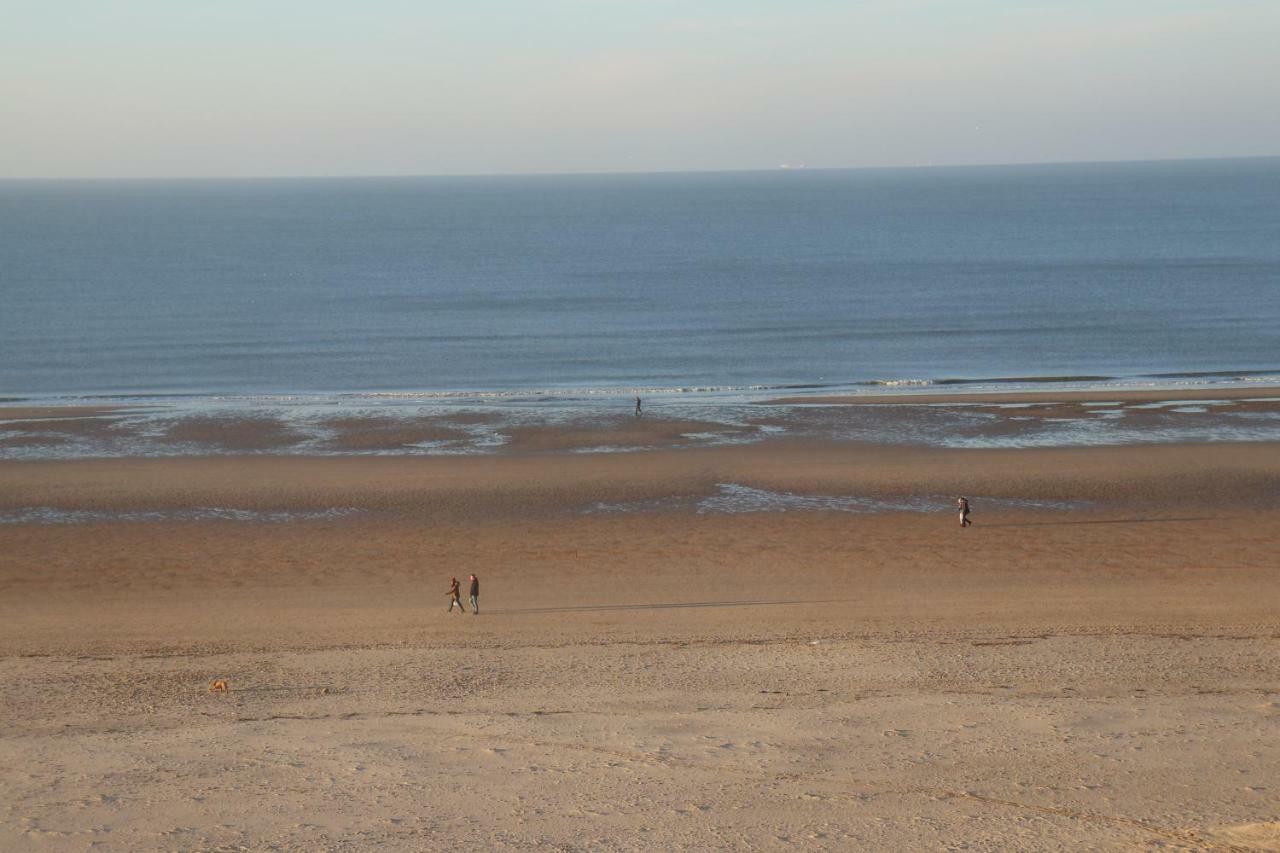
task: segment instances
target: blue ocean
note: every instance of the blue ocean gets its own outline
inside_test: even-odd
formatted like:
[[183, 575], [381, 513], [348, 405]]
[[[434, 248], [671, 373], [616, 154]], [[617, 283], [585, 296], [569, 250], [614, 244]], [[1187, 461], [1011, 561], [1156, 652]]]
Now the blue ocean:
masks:
[[11, 400], [113, 397], [415, 393], [672, 393], [976, 384], [1235, 382], [1280, 376], [1280, 158], [1236, 160], [996, 167], [625, 175], [170, 181], [0, 182], [0, 395]]

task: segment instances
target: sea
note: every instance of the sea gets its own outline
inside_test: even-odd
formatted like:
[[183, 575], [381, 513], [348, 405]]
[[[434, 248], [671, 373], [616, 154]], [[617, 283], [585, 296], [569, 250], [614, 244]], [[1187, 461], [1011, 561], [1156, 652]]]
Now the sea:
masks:
[[1280, 384], [1280, 158], [1160, 162], [659, 174], [293, 179], [0, 182], [0, 396], [7, 405], [115, 401], [173, 406], [348, 406], [470, 404], [584, 408], [622, 406], [638, 394], [657, 407], [729, 407], [777, 396], [936, 391], [1202, 387]]

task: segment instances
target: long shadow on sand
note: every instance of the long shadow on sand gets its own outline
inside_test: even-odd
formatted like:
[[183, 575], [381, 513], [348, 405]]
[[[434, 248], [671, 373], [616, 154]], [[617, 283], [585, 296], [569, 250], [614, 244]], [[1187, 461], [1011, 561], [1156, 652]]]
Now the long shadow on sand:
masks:
[[822, 599], [818, 600], [727, 601], [600, 605], [493, 609], [486, 611], [493, 614], [567, 613], [576, 612], [630, 611], [684, 608], [719, 608], [794, 605], [808, 605], [845, 602], [853, 599]]
[[1136, 524], [1189, 522], [1209, 520], [1215, 520], [1219, 517], [1207, 516], [1203, 517], [1145, 518], [1096, 520], [1028, 522], [1018, 523], [999, 523], [982, 525], [987, 528], [1078, 525]]

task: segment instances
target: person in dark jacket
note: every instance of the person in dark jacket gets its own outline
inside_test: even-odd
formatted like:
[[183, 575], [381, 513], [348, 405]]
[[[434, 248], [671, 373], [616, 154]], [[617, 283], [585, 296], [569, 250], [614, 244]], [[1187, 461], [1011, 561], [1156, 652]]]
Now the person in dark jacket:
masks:
[[470, 584], [469, 597], [473, 615], [478, 615], [478, 611], [479, 581], [477, 575], [471, 574], [469, 578]]

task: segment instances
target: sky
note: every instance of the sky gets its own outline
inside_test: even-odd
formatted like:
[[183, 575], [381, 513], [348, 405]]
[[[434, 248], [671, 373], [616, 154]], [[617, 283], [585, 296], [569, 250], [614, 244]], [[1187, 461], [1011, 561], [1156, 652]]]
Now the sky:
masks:
[[0, 0], [0, 178], [459, 174], [861, 167], [1280, 155], [1280, 1], [1096, 0], [789, 0], [211, 0]]

